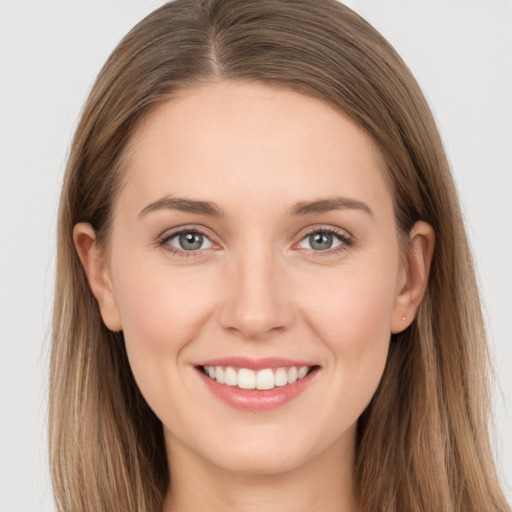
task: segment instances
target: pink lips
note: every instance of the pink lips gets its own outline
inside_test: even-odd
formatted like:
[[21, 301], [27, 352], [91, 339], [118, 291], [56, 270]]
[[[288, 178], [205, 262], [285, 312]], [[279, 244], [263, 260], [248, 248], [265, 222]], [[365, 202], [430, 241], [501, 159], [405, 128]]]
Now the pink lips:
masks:
[[[310, 362], [279, 358], [271, 358], [253, 359], [245, 357], [225, 358], [208, 360], [197, 365], [198, 374], [212, 394], [234, 408], [249, 411], [264, 411], [280, 407], [298, 396], [308, 388], [317, 373], [318, 367]], [[305, 377], [291, 384], [266, 390], [247, 390], [219, 383], [202, 372], [202, 366], [216, 366], [240, 368], [247, 368], [255, 371], [267, 368], [276, 369], [282, 367], [301, 367], [305, 366], [314, 367]]]
[[236, 368], [246, 368], [254, 370], [258, 370], [267, 368], [292, 367], [314, 366], [315, 364], [310, 362], [281, 358], [268, 357], [266, 358], [254, 359], [242, 356], [235, 357], [223, 358], [209, 360], [199, 363], [198, 366], [221, 366], [226, 367], [230, 366]]

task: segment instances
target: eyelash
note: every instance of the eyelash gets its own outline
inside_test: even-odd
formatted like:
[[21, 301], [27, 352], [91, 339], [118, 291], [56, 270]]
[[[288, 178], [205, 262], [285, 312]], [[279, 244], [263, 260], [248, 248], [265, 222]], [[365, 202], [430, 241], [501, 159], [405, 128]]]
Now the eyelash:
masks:
[[308, 237], [316, 233], [324, 233], [335, 236], [343, 243], [333, 249], [329, 249], [321, 251], [310, 250], [310, 255], [314, 257], [334, 257], [339, 255], [347, 250], [354, 245], [354, 238], [346, 232], [337, 230], [333, 228], [319, 228], [315, 227], [306, 232], [299, 242], [299, 243]]
[[187, 228], [185, 227], [169, 234], [167, 233], [161, 236], [157, 241], [157, 245], [173, 255], [177, 255], [181, 257], [196, 257], [201, 255], [202, 250], [191, 251], [187, 251], [179, 249], [168, 244], [169, 241], [185, 233], [197, 234], [201, 235], [209, 240], [211, 239], [206, 233], [199, 229], [195, 228]]
[[[332, 228], [320, 228], [311, 229], [304, 234], [296, 245], [308, 237], [316, 233], [325, 233], [334, 236], [340, 240], [341, 244], [333, 249], [327, 249], [322, 251], [308, 250], [313, 257], [321, 257], [336, 256], [352, 247], [354, 243], [353, 237], [345, 232], [339, 231]], [[168, 242], [184, 233], [199, 234], [210, 240], [209, 236], [202, 230], [195, 228], [183, 228], [169, 234], [167, 233], [161, 236], [157, 241], [157, 245], [173, 255], [178, 255], [181, 257], [194, 257], [201, 256], [201, 252], [208, 249], [190, 251], [185, 251], [169, 245]]]

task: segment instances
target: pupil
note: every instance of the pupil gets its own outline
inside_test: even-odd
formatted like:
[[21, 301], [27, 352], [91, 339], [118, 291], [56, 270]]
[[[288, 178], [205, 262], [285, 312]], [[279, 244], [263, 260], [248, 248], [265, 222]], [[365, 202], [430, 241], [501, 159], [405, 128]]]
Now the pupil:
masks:
[[202, 245], [203, 241], [203, 235], [196, 233], [185, 233], [181, 234], [179, 239], [181, 247], [186, 250], [193, 250], [200, 249]]
[[318, 250], [326, 250], [332, 247], [332, 236], [328, 233], [315, 233], [309, 237], [311, 248]]

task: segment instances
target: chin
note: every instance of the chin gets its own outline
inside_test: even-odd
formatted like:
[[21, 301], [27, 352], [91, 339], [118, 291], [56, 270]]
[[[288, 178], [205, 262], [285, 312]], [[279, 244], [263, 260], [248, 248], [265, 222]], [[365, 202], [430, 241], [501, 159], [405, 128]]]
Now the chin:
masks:
[[242, 452], [234, 450], [215, 458], [212, 462], [222, 470], [232, 473], [249, 476], [266, 476], [282, 474], [292, 471], [300, 467], [306, 462], [307, 458], [298, 454], [275, 449], [269, 447], [255, 452], [245, 450]]
[[326, 450], [329, 446], [324, 446], [325, 438], [331, 436], [319, 437], [317, 442], [313, 442], [311, 431], [297, 432], [291, 435], [288, 429], [268, 429], [258, 432], [245, 431], [243, 435], [227, 435], [222, 442], [217, 442], [214, 446], [210, 446], [203, 452], [202, 456], [220, 469], [232, 473], [255, 476], [276, 475], [291, 472], [307, 465]]

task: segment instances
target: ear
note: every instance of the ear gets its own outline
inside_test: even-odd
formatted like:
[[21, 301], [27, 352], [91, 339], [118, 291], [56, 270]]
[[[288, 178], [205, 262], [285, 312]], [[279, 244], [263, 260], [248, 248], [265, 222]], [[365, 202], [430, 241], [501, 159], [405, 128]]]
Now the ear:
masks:
[[96, 233], [90, 224], [86, 223], [79, 223], [74, 226], [73, 233], [74, 244], [87, 276], [91, 290], [98, 302], [103, 320], [108, 329], [114, 331], [118, 331], [122, 330], [121, 319], [115, 297], [113, 288], [105, 258], [103, 253], [98, 246], [96, 239]]
[[406, 329], [412, 322], [427, 288], [428, 278], [434, 250], [435, 240], [435, 234], [432, 227], [426, 222], [418, 221], [413, 227], [409, 235], [408, 245], [401, 273], [400, 281], [391, 323], [391, 333], [398, 333]]

